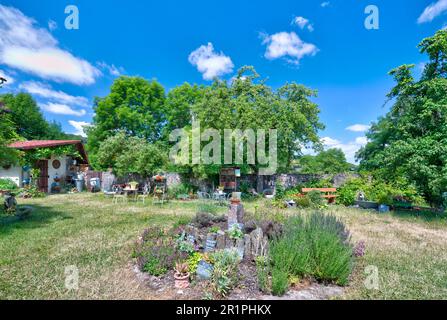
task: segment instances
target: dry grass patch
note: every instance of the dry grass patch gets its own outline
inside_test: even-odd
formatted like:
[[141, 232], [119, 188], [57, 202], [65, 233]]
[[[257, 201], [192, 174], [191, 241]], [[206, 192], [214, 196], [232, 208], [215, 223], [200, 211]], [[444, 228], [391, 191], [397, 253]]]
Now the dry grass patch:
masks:
[[[179, 221], [192, 218], [199, 203], [174, 201], [162, 206], [142, 203], [113, 204], [111, 199], [98, 194], [80, 194], [51, 196], [43, 199], [19, 200], [20, 204], [31, 205], [36, 209], [27, 221], [16, 221], [0, 216], [0, 299], [149, 299], [153, 298], [145, 285], [138, 281], [131, 267], [131, 252], [133, 244], [144, 228], [151, 226], [161, 226], [170, 227]], [[340, 217], [349, 227], [354, 241], [364, 240], [366, 244], [366, 256], [359, 260], [344, 298], [367, 299], [445, 299], [447, 295], [447, 225], [446, 219], [389, 214], [382, 214], [341, 207], [332, 207], [327, 211]], [[78, 267], [80, 276], [79, 291], [68, 291], [65, 287], [65, 267], [72, 265]], [[370, 290], [365, 287], [365, 266], [376, 265], [379, 271], [379, 290]], [[262, 202], [247, 202], [247, 211], [253, 212], [256, 206], [262, 206]], [[308, 211], [292, 211], [284, 211], [287, 215], [307, 214]]]

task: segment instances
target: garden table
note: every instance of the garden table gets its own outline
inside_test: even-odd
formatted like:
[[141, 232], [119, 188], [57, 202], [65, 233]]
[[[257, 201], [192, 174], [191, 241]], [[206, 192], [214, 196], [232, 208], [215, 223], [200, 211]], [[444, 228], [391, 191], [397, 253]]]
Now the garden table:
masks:
[[228, 195], [226, 193], [222, 192], [214, 192], [213, 195], [213, 200], [217, 200], [220, 205], [225, 204]]
[[124, 193], [125, 193], [126, 197], [133, 196], [134, 199], [136, 199], [138, 191], [138, 189], [136, 188], [131, 188], [127, 187], [123, 189]]

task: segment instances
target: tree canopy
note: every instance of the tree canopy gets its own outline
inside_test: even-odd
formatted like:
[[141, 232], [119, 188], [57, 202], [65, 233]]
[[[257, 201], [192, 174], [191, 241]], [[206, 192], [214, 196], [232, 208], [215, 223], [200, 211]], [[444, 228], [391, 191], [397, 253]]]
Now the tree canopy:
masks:
[[413, 65], [403, 65], [391, 71], [390, 75], [394, 77], [396, 84], [388, 95], [388, 99], [394, 102], [389, 112], [373, 124], [367, 135], [369, 143], [357, 153], [357, 157], [361, 160], [360, 169], [373, 170], [380, 176], [387, 180], [396, 179], [403, 176], [409, 183], [413, 183], [431, 204], [440, 204], [442, 200], [442, 193], [447, 191], [447, 46], [447, 30], [440, 30], [432, 37], [424, 39], [419, 45], [420, 52], [428, 54], [429, 60], [419, 81], [413, 78], [412, 71]]
[[111, 167], [115, 175], [120, 177], [124, 177], [130, 174], [136, 174], [147, 177], [152, 175], [163, 169], [167, 162], [166, 154], [158, 144], [152, 144], [141, 138], [133, 136], [128, 136], [125, 132], [121, 131], [103, 141], [96, 155], [96, 159], [99, 169], [106, 170]]
[[161, 130], [166, 122], [164, 110], [165, 104], [165, 92], [163, 86], [156, 81], [148, 81], [140, 77], [132, 77], [122, 76], [115, 80], [111, 87], [110, 92], [105, 98], [95, 98], [94, 108], [95, 114], [92, 125], [87, 131], [88, 137], [88, 142], [87, 146], [90, 153], [90, 159], [93, 165], [100, 166], [101, 164], [97, 163], [96, 154], [100, 147], [101, 143], [119, 131], [123, 132], [127, 135], [144, 139], [151, 143], [159, 140], [161, 136]]
[[22, 153], [7, 147], [11, 142], [19, 140], [60, 139], [81, 139], [81, 137], [69, 134], [63, 132], [59, 123], [55, 122], [48, 122], [44, 117], [32, 96], [26, 93], [20, 93], [16, 94], [8, 94], [0, 95], [0, 102], [3, 106], [0, 111], [0, 165], [14, 164], [20, 160]]
[[309, 155], [305, 155], [301, 157], [298, 161], [300, 168], [300, 173], [323, 174], [333, 174], [346, 172], [353, 168], [353, 165], [347, 162], [345, 155], [341, 149], [329, 149], [325, 151], [322, 151], [315, 156]]
[[[165, 97], [163, 87], [155, 81], [148, 81], [138, 77], [121, 77], [115, 81], [108, 96], [96, 99], [95, 108], [96, 114], [93, 121], [93, 125], [88, 131], [88, 147], [90, 158], [96, 167], [103, 167], [106, 163], [99, 158], [100, 143], [120, 131], [128, 137], [138, 137], [149, 143], [158, 142], [166, 147], [162, 151], [166, 153], [175, 142], [169, 141], [169, 134], [175, 129], [184, 129], [190, 133], [193, 121], [200, 122], [201, 132], [209, 128], [216, 129], [224, 137], [224, 129], [235, 130], [262, 129], [278, 129], [278, 158], [281, 170], [285, 170], [298, 155], [304, 145], [320, 146], [318, 131], [324, 127], [319, 121], [319, 107], [309, 99], [317, 95], [315, 91], [294, 83], [286, 84], [275, 91], [266, 85], [266, 81], [261, 79], [253, 67], [242, 67], [232, 81], [216, 80], [209, 86], [190, 85], [186, 83], [171, 90]], [[173, 166], [178, 171], [198, 176], [217, 174], [222, 164], [190, 164]], [[256, 172], [259, 168], [259, 162], [242, 168], [246, 170], [252, 170]], [[201, 146], [207, 145], [206, 140]]]

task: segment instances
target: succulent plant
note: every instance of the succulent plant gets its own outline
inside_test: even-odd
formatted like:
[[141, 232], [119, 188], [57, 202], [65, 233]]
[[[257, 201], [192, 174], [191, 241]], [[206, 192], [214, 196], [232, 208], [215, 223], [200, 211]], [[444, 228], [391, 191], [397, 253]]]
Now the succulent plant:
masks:
[[187, 262], [176, 262], [175, 267], [175, 271], [178, 275], [183, 276], [187, 275], [189, 271], [189, 267]]

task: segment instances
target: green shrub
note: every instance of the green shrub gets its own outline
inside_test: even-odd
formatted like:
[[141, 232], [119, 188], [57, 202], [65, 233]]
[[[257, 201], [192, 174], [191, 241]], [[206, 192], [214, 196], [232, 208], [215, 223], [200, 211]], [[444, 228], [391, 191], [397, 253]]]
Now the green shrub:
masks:
[[210, 254], [210, 259], [214, 262], [214, 266], [213, 273], [211, 279], [212, 286], [214, 290], [218, 295], [222, 296], [226, 296], [228, 293], [234, 286], [237, 282], [237, 270], [238, 264], [240, 260], [237, 250], [219, 250]]
[[319, 212], [315, 212], [309, 217], [307, 227], [310, 232], [314, 231], [323, 230], [333, 234], [336, 234], [339, 239], [344, 243], [349, 243], [351, 237], [349, 231], [343, 222], [333, 215], [329, 215]]
[[178, 196], [185, 195], [189, 195], [190, 192], [193, 192], [193, 188], [191, 185], [184, 183], [180, 183], [182, 184], [173, 185], [175, 186], [169, 188], [168, 191], [169, 196], [173, 198], [177, 198]]
[[227, 231], [229, 238], [235, 240], [240, 239], [244, 237], [244, 233], [243, 232], [238, 226], [234, 225]]
[[284, 199], [285, 193], [285, 189], [281, 181], [279, 179], [276, 181], [275, 192], [275, 199], [281, 200]]
[[307, 193], [306, 197], [307, 197], [312, 207], [317, 208], [322, 208], [326, 206], [327, 204], [327, 202], [323, 196], [322, 192], [321, 192], [317, 190], [314, 190]]
[[136, 258], [139, 268], [143, 271], [155, 276], [159, 276], [164, 274], [174, 267], [175, 261], [184, 260], [187, 256], [187, 254], [183, 253], [178, 250], [174, 239], [172, 235], [160, 228], [149, 228], [144, 231], [141, 237], [141, 241], [136, 244], [132, 253], [132, 257]]
[[281, 296], [285, 294], [289, 286], [289, 279], [288, 281], [289, 276], [287, 272], [281, 269], [277, 268], [273, 268], [272, 273], [272, 293], [276, 296]]
[[309, 198], [305, 196], [301, 196], [299, 197], [295, 197], [291, 199], [294, 200], [298, 208], [309, 208], [312, 204]]
[[307, 242], [305, 230], [305, 223], [303, 219], [299, 217], [295, 217], [294, 219], [290, 219], [283, 236], [273, 240], [270, 244], [270, 259], [275, 267], [296, 275], [302, 275], [311, 273], [310, 266], [311, 268], [311, 255], [310, 248]]
[[0, 190], [10, 191], [19, 189], [18, 188], [18, 187], [14, 181], [10, 179], [0, 179]]
[[[286, 228], [282, 236], [270, 242], [270, 258], [273, 269], [277, 269], [278, 277], [281, 277], [279, 270], [289, 275], [297, 276], [301, 278], [306, 277], [313, 277], [319, 280], [332, 282], [342, 285], [346, 285], [352, 269], [353, 260], [352, 253], [352, 247], [349, 242], [350, 235], [344, 224], [334, 216], [326, 215], [317, 212], [304, 219], [300, 217], [293, 217], [288, 220], [286, 224]], [[272, 291], [274, 285], [272, 280]]]
[[188, 267], [189, 267], [188, 269], [191, 274], [195, 274], [197, 270], [199, 262], [203, 259], [203, 255], [201, 253], [197, 252], [193, 252], [189, 257], [187, 260]]
[[364, 193], [366, 200], [378, 202], [382, 204], [392, 205], [395, 198], [404, 198], [413, 203], [420, 205], [424, 205], [425, 203], [423, 197], [419, 194], [414, 186], [398, 179], [393, 184], [369, 177], [363, 177], [349, 180], [337, 190], [337, 203], [348, 206], [354, 205], [357, 196], [360, 192]]
[[313, 272], [313, 276], [318, 280], [334, 282], [339, 285], [347, 285], [352, 266], [352, 247], [343, 244], [337, 235], [326, 230], [320, 230], [312, 233]]
[[269, 282], [270, 264], [267, 258], [263, 256], [259, 256], [255, 258], [256, 266], [256, 270], [257, 274], [258, 286], [261, 291], [265, 293], [269, 293], [269, 287], [270, 289]]

